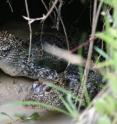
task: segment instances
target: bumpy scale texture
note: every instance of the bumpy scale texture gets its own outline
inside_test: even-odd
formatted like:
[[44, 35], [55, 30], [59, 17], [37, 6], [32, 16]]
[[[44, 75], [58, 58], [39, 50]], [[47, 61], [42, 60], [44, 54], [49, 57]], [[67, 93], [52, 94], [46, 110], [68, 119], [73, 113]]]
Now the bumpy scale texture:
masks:
[[[27, 77], [32, 79], [39, 80], [43, 79], [43, 81], [38, 83], [37, 82], [33, 84], [31, 89], [25, 100], [35, 100], [41, 102], [42, 102], [55, 106], [59, 107], [63, 106], [62, 102], [60, 98], [61, 94], [64, 98], [64, 94], [55, 90], [44, 83], [44, 80], [50, 80], [56, 82], [55, 85], [66, 89], [71, 91], [76, 95], [80, 95], [79, 91], [80, 85], [81, 80], [80, 82], [81, 75], [79, 70], [77, 66], [75, 66], [71, 65], [66, 68], [67, 63], [62, 60], [63, 59], [57, 58], [47, 53], [43, 50], [43, 43], [49, 43], [53, 45], [57, 45], [58, 47], [65, 48], [65, 42], [64, 42], [58, 37], [53, 34], [44, 34], [43, 37], [38, 36], [33, 38], [32, 43], [30, 59], [29, 58], [29, 41], [24, 41], [5, 31], [1, 32], [0, 33], [0, 69], [4, 71], [6, 73], [12, 76], [20, 76]], [[92, 98], [96, 95], [103, 83], [101, 75], [97, 73], [94, 71], [90, 70], [88, 77], [87, 85], [86, 86], [91, 97]]]
[[33, 79], [37, 79], [41, 78], [46, 79], [51, 79], [53, 80], [57, 78], [58, 77], [58, 73], [56, 72], [60, 72], [63, 71], [66, 66], [66, 63], [62, 60], [55, 57], [43, 51], [42, 47], [43, 43], [47, 42], [52, 43], [52, 45], [56, 44], [61, 47], [62, 45], [63, 47], [62, 42], [59, 38], [49, 35], [45, 35], [43, 36], [43, 40], [41, 41], [39, 36], [34, 38], [33, 39], [32, 43], [30, 59], [29, 58], [29, 41], [24, 41], [17, 38], [13, 35], [8, 33], [9, 32], [2, 31], [4, 32], [0, 32], [0, 69], [1, 69], [6, 73], [12, 76], [20, 76], [27, 77]]
[[[46, 81], [41, 82], [37, 82], [37, 80], [32, 86], [32, 87], [29, 93], [26, 98], [26, 100], [34, 100], [54, 106], [59, 107], [64, 107], [64, 106], [61, 99], [60, 98], [61, 96], [66, 99], [68, 94], [64, 94], [63, 92], [56, 91], [58, 90], [47, 85], [46, 83]], [[75, 96], [79, 98], [80, 98], [81, 92], [80, 88], [81, 84], [81, 79], [82, 73], [81, 75], [77, 66], [70, 65], [61, 75], [63, 75], [58, 77], [60, 78], [59, 82], [47, 82], [48, 83], [54, 83], [56, 86], [61, 87], [71, 92]], [[104, 87], [105, 82], [102, 80], [102, 76], [98, 73], [92, 70], [90, 70], [88, 77], [87, 84], [86, 82], [86, 87], [88, 91], [89, 96], [92, 100], [96, 95], [101, 89], [103, 85]], [[83, 104], [85, 104], [85, 100], [83, 98]], [[77, 102], [78, 104], [78, 101]]]

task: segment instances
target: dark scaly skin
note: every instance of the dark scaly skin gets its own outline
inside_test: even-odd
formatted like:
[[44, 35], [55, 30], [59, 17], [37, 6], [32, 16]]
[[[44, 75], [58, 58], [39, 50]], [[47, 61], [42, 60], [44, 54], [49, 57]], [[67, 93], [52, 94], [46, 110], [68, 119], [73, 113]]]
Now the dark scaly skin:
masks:
[[[64, 107], [62, 102], [60, 98], [60, 96], [64, 96], [62, 97], [66, 98], [64, 93], [58, 92], [53, 88], [49, 87], [44, 81], [42, 82], [36, 82], [33, 84], [31, 89], [25, 100], [32, 100], [37, 101], [48, 104], [53, 106], [60, 107]], [[77, 66], [70, 65], [62, 75], [62, 80], [59, 82], [51, 82], [51, 81], [48, 83], [53, 83], [58, 86], [66, 89], [67, 90], [71, 91], [75, 96], [79, 96], [79, 99], [81, 94], [79, 91], [81, 83], [80, 75], [81, 77], [81, 75]], [[101, 89], [102, 87], [105, 83], [102, 79], [102, 76], [98, 73], [92, 70], [89, 71], [88, 79], [86, 84], [86, 88], [87, 88], [90, 99], [91, 98], [92, 100]], [[61, 77], [60, 75], [59, 79]], [[84, 100], [83, 100], [84, 102], [86, 101]]]
[[[62, 60], [55, 57], [43, 51], [42, 47], [43, 43], [47, 42], [48, 43], [57, 45], [58, 47], [65, 48], [65, 45], [63, 41], [58, 37], [53, 35], [47, 34], [48, 35], [43, 35], [42, 41], [40, 40], [40, 36], [33, 38], [32, 45], [30, 61], [28, 61], [28, 55], [29, 45], [28, 47], [29, 41], [26, 41], [20, 40], [13, 35], [8, 33], [9, 32], [0, 32], [0, 69], [1, 69], [6, 73], [12, 76], [21, 76], [26, 77], [37, 80], [43, 79], [46, 80], [52, 80], [56, 82], [57, 81], [56, 85], [72, 91], [75, 94], [80, 95], [79, 91], [80, 83], [80, 75], [79, 71], [76, 66], [70, 66], [65, 70], [67, 63], [66, 63]], [[54, 90], [50, 88], [43, 82], [41, 83], [34, 83], [31, 90], [28, 95], [27, 95], [25, 100], [35, 100], [49, 104], [54, 106], [58, 106], [60, 107], [62, 106], [62, 102], [59, 97], [59, 94], [63, 96], [65, 95], [62, 93], [57, 92]], [[100, 89], [100, 87], [103, 83], [101, 76], [101, 75], [93, 71], [90, 71], [89, 74], [87, 84], [87, 89], [92, 99]], [[62, 78], [60, 82], [58, 81]]]
[[0, 69], [1, 69], [6, 73], [12, 76], [20, 76], [27, 77], [33, 79], [39, 79], [41, 78], [46, 79], [50, 79], [55, 80], [58, 76], [58, 72], [60, 72], [64, 70], [66, 66], [66, 63], [62, 60], [55, 57], [43, 51], [42, 47], [43, 43], [48, 42], [51, 44], [57, 43], [56, 44], [59, 46], [63, 47], [63, 45], [61, 39], [58, 38], [50, 35], [44, 35], [41, 43], [40, 38], [40, 36], [33, 38], [31, 52], [31, 56], [29, 62], [28, 60], [29, 54], [28, 52], [29, 48], [28, 43], [29, 45], [29, 41], [25, 41], [20, 40], [13, 35], [8, 33], [9, 32], [0, 32]]

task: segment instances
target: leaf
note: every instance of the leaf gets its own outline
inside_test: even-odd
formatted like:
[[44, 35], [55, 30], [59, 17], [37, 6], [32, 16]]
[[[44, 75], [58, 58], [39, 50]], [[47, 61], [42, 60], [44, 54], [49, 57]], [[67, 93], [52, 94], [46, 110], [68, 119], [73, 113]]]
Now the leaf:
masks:
[[105, 115], [105, 116], [100, 117], [97, 123], [98, 124], [111, 124], [111, 121], [109, 117]]
[[0, 114], [6, 116], [12, 120], [14, 119], [8, 114], [4, 112], [0, 112]]
[[37, 101], [19, 101], [12, 103], [15, 105], [19, 105], [30, 106], [34, 106], [38, 108], [40, 107], [41, 108], [47, 109], [48, 110], [60, 112], [69, 116], [71, 115], [68, 113], [68, 112], [61, 108], [58, 108], [58, 107], [47, 104]]
[[95, 46], [96, 47], [94, 47], [96, 51], [106, 59], [109, 59], [109, 56], [106, 54], [108, 53], [106, 53], [101, 49]]
[[113, 63], [113, 61], [111, 60], [106, 60], [108, 61], [101, 62], [97, 64], [94, 65], [93, 69], [103, 68], [104, 67], [108, 67], [112, 65]]
[[96, 33], [96, 37], [100, 38], [106, 42], [114, 48], [116, 48], [117, 50], [117, 43], [114, 38], [115, 37], [112, 37], [109, 33], [105, 32], [101, 33]]
[[22, 114], [24, 115], [20, 114], [15, 114], [16, 117], [20, 118], [20, 119], [25, 121], [30, 120], [38, 120], [40, 116], [39, 115], [37, 112], [35, 112], [29, 116]]
[[103, 114], [106, 113], [106, 109], [108, 106], [107, 102], [103, 99], [105, 98], [102, 98], [98, 100], [95, 104], [96, 110], [101, 113]]

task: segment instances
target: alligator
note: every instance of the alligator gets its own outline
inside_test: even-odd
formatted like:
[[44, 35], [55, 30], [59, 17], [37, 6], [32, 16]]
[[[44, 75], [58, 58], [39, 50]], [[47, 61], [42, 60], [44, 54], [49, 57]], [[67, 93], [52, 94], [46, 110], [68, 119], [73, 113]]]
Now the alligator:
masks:
[[[63, 60], [45, 52], [43, 49], [43, 44], [45, 43], [49, 43], [53, 45], [55, 45], [61, 48], [67, 48], [66, 44], [63, 40], [59, 35], [51, 34], [46, 34], [40, 35], [33, 37], [30, 58], [29, 55], [29, 40], [25, 41], [20, 39], [21, 38], [16, 37], [12, 34], [11, 34], [6, 31], [1, 31], [0, 34], [0, 69], [7, 74], [11, 76], [22, 77], [26, 77], [35, 80], [29, 93], [26, 97], [25, 100], [34, 100], [45, 103], [55, 106], [62, 106], [62, 102], [58, 94], [55, 90], [56, 89], [50, 88], [46, 83], [45, 85], [44, 80], [46, 81], [47, 80], [51, 82], [56, 82], [55, 85], [56, 85], [71, 91], [72, 92], [77, 95], [80, 95], [79, 90], [81, 83], [81, 75], [79, 70], [77, 66], [71, 65], [68, 66], [68, 63]], [[92, 98], [98, 93], [104, 83], [100, 74], [93, 70], [89, 71], [88, 79], [86, 85], [88, 92]], [[60, 93], [61, 94], [63, 95], [63, 93]]]
[[[25, 100], [28, 101], [38, 101], [42, 103], [46, 103], [46, 104], [54, 106], [54, 107], [63, 108], [65, 107], [62, 101], [61, 97], [65, 100], [67, 101], [67, 94], [72, 95], [71, 98], [72, 99], [74, 104], [77, 103], [77, 108], [78, 106], [79, 101], [82, 97], [82, 102], [81, 106], [84, 107], [86, 107], [87, 103], [87, 101], [85, 98], [85, 96], [81, 97], [82, 92], [81, 83], [81, 79], [83, 73], [80, 72], [80, 68], [77, 67], [79, 66], [69, 65], [66, 69], [62, 74], [59, 74], [59, 80], [55, 81], [47, 80], [49, 81], [44, 80], [34, 81], [34, 82]], [[88, 79], [86, 83], [86, 88], [88, 92], [88, 96], [91, 101], [99, 92], [105, 84], [105, 82], [102, 78], [102, 75], [99, 73], [93, 70], [90, 70], [88, 75]], [[66, 93], [61, 91], [61, 89], [59, 92], [59, 88], [63, 87], [67, 92]], [[55, 84], [53, 85], [47, 85], [50, 83]], [[54, 89], [54, 86], [57, 86], [57, 88], [55, 87]]]
[[45, 42], [53, 43], [59, 45], [57, 46], [61, 47], [65, 46], [63, 42], [64, 41], [62, 41], [53, 35], [52, 34], [46, 35], [44, 35], [43, 39], [44, 40], [40, 42], [40, 37], [35, 37], [32, 42], [31, 52], [30, 59], [29, 56], [29, 41], [25, 41], [21, 40], [13, 35], [5, 31], [1, 31], [3, 32], [0, 32], [0, 69], [4, 71], [6, 73], [12, 76], [20, 76], [27, 77], [33, 79], [37, 79], [41, 78], [48, 79], [53, 79], [57, 78], [58, 74], [56, 73], [62, 72], [65, 68], [67, 64], [62, 60], [47, 53], [42, 49], [42, 44]]

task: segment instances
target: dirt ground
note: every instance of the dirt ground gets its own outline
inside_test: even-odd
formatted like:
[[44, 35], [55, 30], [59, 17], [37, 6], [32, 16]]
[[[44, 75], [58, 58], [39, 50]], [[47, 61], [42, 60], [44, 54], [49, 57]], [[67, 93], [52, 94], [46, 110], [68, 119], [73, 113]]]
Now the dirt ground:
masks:
[[[5, 113], [9, 116], [4, 115], [0, 115], [0, 123], [4, 124], [8, 124], [8, 122], [12, 122], [12, 124], [61, 124], [68, 123], [68, 124], [72, 123], [72, 120], [64, 115], [59, 114], [61, 113], [47, 112], [46, 110], [36, 109], [27, 108], [23, 106], [15, 104], [13, 102], [21, 100], [25, 97], [31, 87], [32, 81], [27, 79], [21, 78], [14, 78], [4, 74], [1, 71], [0, 76], [0, 109], [0, 113]], [[40, 116], [40, 117], [38, 121], [26, 121], [24, 122], [18, 119], [15, 115], [16, 114], [21, 114], [30, 115], [34, 112], [38, 112]]]
[[[28, 92], [31, 87], [31, 85], [33, 82], [33, 81], [28, 79], [22, 78], [11, 77], [5, 74], [1, 71], [0, 72], [0, 113], [4, 113], [8, 116], [0, 114], [0, 124], [61, 124], [59, 123], [64, 124], [66, 123], [69, 124], [73, 123], [73, 120], [68, 117], [64, 116], [66, 115], [57, 114], [50, 112], [48, 112], [44, 110], [30, 109], [20, 105], [14, 105], [13, 102], [18, 101], [24, 99], [24, 98]], [[12, 22], [11, 22], [3, 26], [0, 26], [0, 30], [4, 29], [9, 31], [9, 32], [13, 33], [18, 36], [25, 39], [29, 36], [28, 28], [26, 23]], [[15, 115], [16, 114], [21, 114], [30, 115], [34, 112], [38, 112], [40, 116], [40, 119], [37, 121], [22, 121], [18, 119]]]

